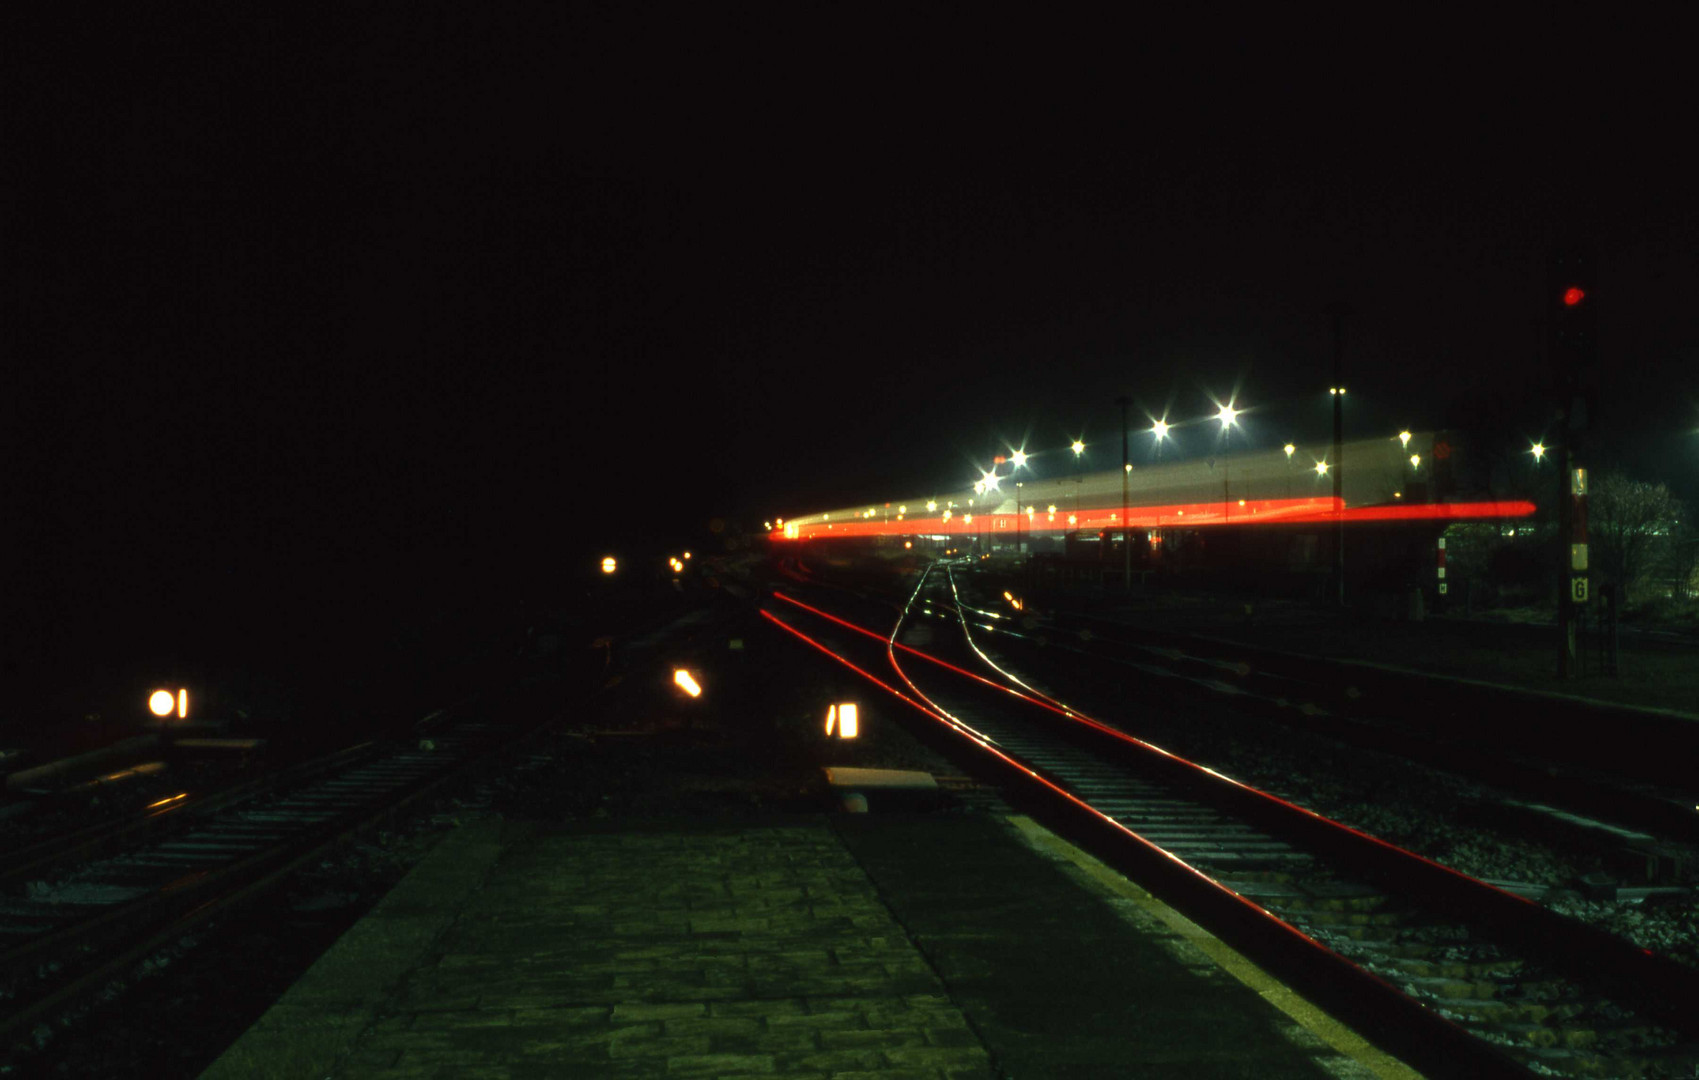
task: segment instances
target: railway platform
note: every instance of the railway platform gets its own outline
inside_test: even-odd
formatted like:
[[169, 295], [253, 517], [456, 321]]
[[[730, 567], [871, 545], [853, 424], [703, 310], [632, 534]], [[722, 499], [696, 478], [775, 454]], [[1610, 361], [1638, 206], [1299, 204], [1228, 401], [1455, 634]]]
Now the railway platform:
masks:
[[779, 1077], [898, 1078], [1195, 1076], [1268, 1077], [1414, 1076], [1128, 881], [990, 796], [929, 812], [672, 814], [555, 823], [490, 816], [458, 827], [203, 1074], [204, 1080], [270, 1077]]

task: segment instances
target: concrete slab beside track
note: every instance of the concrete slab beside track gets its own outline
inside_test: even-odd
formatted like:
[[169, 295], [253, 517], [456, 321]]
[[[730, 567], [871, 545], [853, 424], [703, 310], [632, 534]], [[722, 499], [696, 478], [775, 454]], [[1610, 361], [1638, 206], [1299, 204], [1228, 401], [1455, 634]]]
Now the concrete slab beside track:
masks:
[[564, 825], [476, 822], [456, 830], [205, 1073], [206, 1080], [240, 1077], [608, 1076], [933, 1077], [1166, 1075], [1239, 1077], [1412, 1076], [1136, 887], [1031, 822], [1002, 813], [781, 815], [754, 821], [671, 817]]

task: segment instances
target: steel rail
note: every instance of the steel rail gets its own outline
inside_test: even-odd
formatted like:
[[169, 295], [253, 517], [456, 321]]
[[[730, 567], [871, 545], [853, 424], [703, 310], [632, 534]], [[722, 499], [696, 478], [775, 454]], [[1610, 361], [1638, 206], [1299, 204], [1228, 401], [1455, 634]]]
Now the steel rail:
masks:
[[[1694, 999], [1699, 977], [1667, 959], [1649, 956], [1604, 932], [1558, 916], [1527, 901], [1187, 762], [1055, 702], [1001, 685], [993, 698], [1002, 707], [1012, 707], [1011, 694], [1037, 707], [1028, 712], [1071, 740], [1160, 774], [1169, 785], [1187, 789], [1305, 847], [1365, 869], [1367, 873], [1470, 923], [1484, 924], [1550, 960], [1584, 971], [1589, 985], [1598, 985], [1603, 970], [1614, 994], [1638, 1003], [1650, 997], [1650, 1012], [1680, 1030], [1692, 1026], [1682, 1004]], [[994, 752], [1000, 771], [1093, 834], [1123, 861], [1161, 879], [1164, 889], [1189, 909], [1207, 910], [1212, 928], [1252, 955], [1306, 975], [1305, 984], [1328, 1005], [1364, 1019], [1376, 1040], [1402, 1056], [1419, 1055], [1433, 1062], [1434, 1047], [1445, 1047], [1444, 1060], [1455, 1070], [1462, 1054], [1480, 1057], [1480, 1066], [1523, 1074], [1521, 1066], [1464, 1028], [1438, 1018], [1422, 1003], [1314, 941], [1268, 936], [1269, 912], [1208, 877], [1180, 872], [1172, 855], [1122, 835], [1130, 831], [1001, 750]], [[896, 641], [901, 625], [885, 636], [785, 596], [790, 603], [884, 646], [888, 661], [902, 674], [897, 655], [922, 657], [975, 679], [969, 689], [984, 694], [984, 679]], [[928, 703], [919, 711], [959, 732], [964, 724], [904, 676], [912, 694]], [[769, 612], [768, 619], [799, 634]], [[975, 743], [995, 742], [981, 732]], [[832, 649], [809, 642], [830, 655]]]

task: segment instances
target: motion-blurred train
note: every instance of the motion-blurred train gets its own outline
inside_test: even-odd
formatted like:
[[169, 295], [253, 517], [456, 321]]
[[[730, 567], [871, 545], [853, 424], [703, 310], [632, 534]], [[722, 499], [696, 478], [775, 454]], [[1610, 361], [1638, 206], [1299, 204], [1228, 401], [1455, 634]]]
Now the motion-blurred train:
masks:
[[769, 535], [775, 543], [842, 548], [859, 544], [886, 551], [1031, 555], [1034, 564], [1063, 574], [1109, 576], [1124, 574], [1181, 576], [1267, 591], [1302, 591], [1333, 570], [1336, 546], [1343, 536], [1351, 557], [1344, 560], [1351, 580], [1385, 590], [1421, 586], [1443, 594], [1439, 538], [1451, 522], [1515, 520], [1535, 513], [1529, 501], [1476, 498], [1458, 488], [1460, 441], [1454, 432], [1432, 432], [1346, 443], [1335, 461], [1329, 447], [1284, 447], [1055, 477], [1000, 476], [998, 489], [966, 489], [830, 510], [775, 522]]

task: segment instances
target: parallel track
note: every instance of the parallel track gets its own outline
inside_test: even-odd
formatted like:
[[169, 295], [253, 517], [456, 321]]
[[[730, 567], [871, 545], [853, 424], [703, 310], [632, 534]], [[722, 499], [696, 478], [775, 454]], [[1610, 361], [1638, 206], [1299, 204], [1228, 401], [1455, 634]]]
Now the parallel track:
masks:
[[[1052, 817], [1064, 820], [1194, 917], [1350, 1019], [1388, 1050], [1439, 1074], [1524, 1074], [1531, 1069], [1574, 1074], [1686, 1074], [1699, 1059], [1686, 1039], [1694, 1022], [1682, 1003], [1699, 999], [1699, 975], [1602, 933], [1173, 756], [1036, 692], [995, 667], [973, 646], [947, 571], [926, 573], [891, 630], [869, 632], [880, 608], [836, 594], [818, 604], [775, 601], [767, 615], [886, 686], [977, 759], [967, 767], [993, 771]], [[956, 628], [912, 618], [920, 600], [937, 613], [954, 612]], [[857, 617], [842, 621], [828, 604]]]
[[[63, 851], [39, 848], [2, 880], [7, 893], [0, 896], [0, 1044], [9, 1054], [28, 1053], [35, 1029], [105, 991], [153, 953], [182, 937], [207, 918], [273, 887], [338, 844], [480, 770], [520, 755], [554, 724], [553, 720], [500, 724], [483, 719], [501, 694], [559, 693], [555, 680], [532, 677], [496, 693], [471, 698], [438, 717], [423, 738], [409, 745], [355, 747], [202, 800], [174, 814], [115, 827], [94, 827], [61, 844]], [[630, 641], [631, 672], [649, 666], [665, 651], [682, 651], [726, 622], [725, 613], [692, 610]]]

